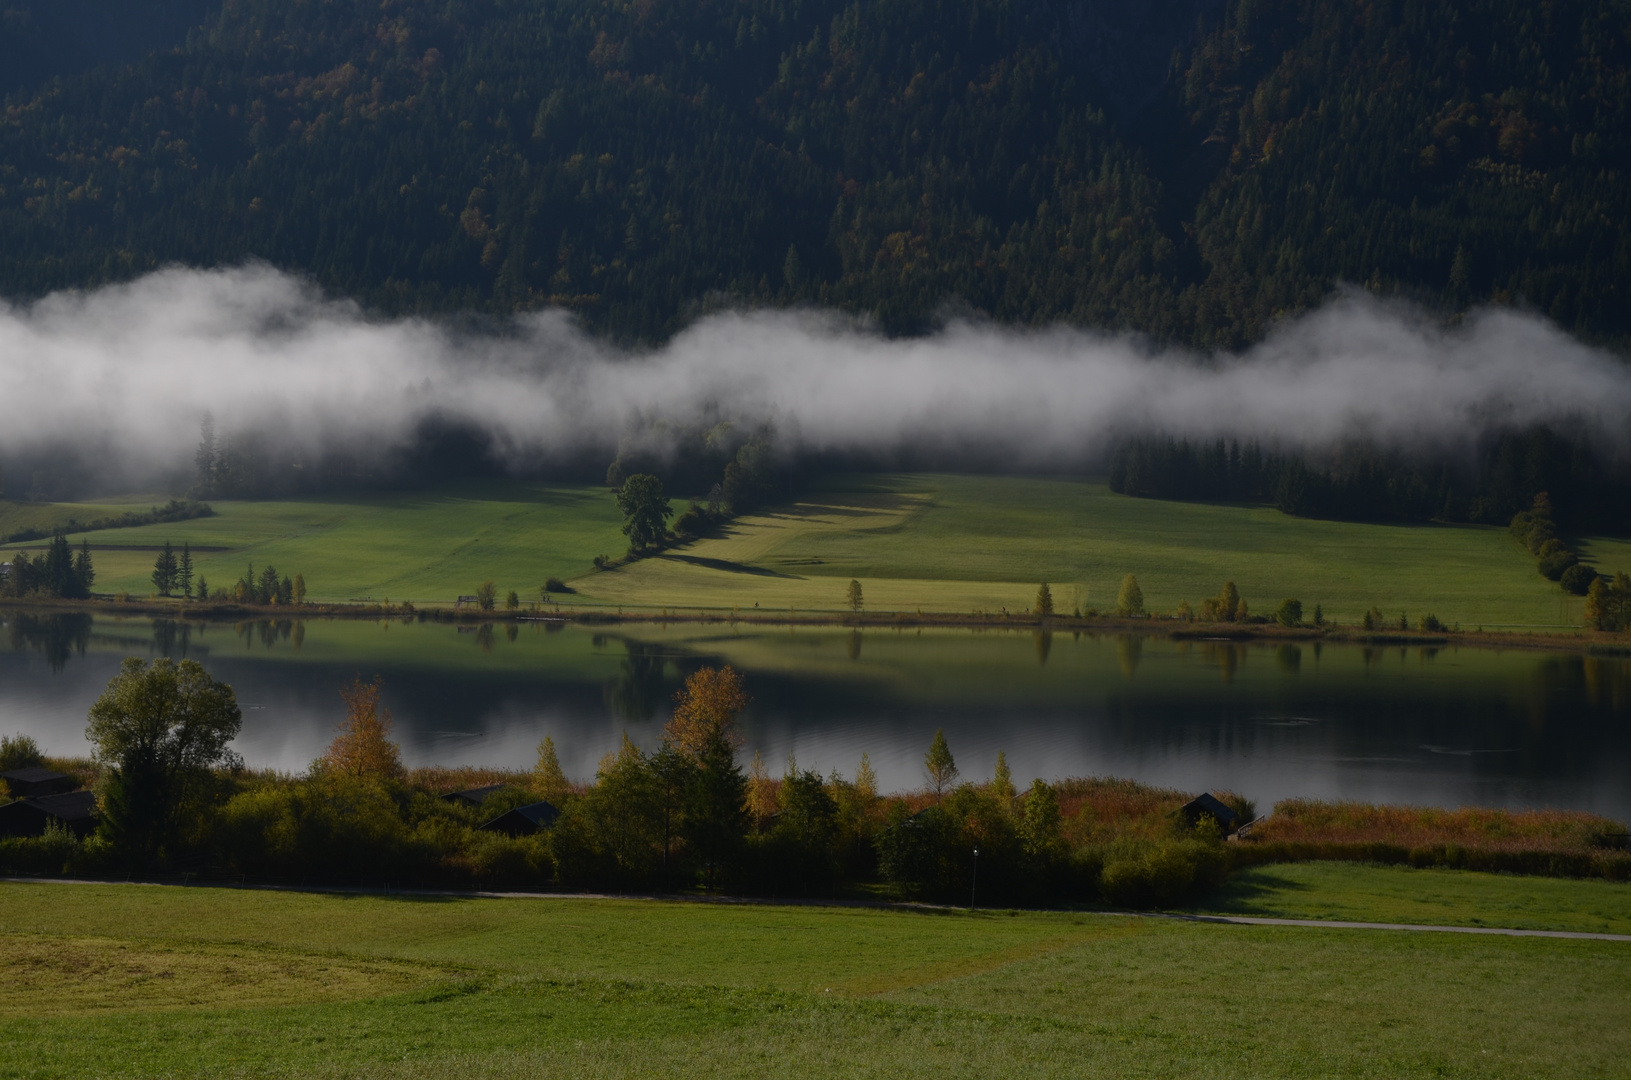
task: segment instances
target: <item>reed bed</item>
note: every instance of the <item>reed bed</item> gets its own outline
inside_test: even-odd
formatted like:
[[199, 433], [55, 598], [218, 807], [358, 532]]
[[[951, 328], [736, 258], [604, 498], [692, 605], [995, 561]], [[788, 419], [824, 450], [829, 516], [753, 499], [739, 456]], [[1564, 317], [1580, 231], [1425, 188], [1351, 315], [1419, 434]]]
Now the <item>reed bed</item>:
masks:
[[1586, 812], [1547, 809], [1523, 811], [1482, 808], [1454, 809], [1295, 799], [1277, 803], [1271, 816], [1256, 824], [1235, 849], [1236, 865], [1311, 860], [1361, 861], [1620, 880], [1631, 880], [1631, 853], [1625, 824]]

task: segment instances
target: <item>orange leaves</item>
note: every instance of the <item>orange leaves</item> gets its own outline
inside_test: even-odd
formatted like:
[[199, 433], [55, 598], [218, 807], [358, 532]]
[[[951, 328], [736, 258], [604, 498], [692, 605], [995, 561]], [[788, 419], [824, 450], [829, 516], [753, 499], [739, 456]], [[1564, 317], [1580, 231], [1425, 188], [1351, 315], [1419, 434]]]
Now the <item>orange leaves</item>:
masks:
[[341, 693], [347, 708], [347, 717], [325, 756], [325, 762], [334, 771], [357, 777], [394, 778], [402, 774], [399, 747], [390, 740], [391, 714], [380, 706], [382, 682], [378, 679], [366, 685], [359, 679]]
[[734, 727], [735, 717], [750, 700], [744, 689], [740, 676], [728, 665], [720, 669], [704, 667], [691, 675], [682, 690], [676, 694], [676, 708], [665, 729], [665, 739], [677, 750], [694, 759], [701, 759], [717, 741], [722, 740], [734, 751], [744, 741]]

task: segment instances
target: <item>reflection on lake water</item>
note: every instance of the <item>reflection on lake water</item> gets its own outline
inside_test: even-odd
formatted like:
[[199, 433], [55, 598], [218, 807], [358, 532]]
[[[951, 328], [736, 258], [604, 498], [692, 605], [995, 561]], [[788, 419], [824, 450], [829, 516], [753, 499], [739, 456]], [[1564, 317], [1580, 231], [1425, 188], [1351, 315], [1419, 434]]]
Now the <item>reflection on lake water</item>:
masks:
[[742, 722], [748, 746], [775, 769], [793, 752], [802, 766], [850, 773], [865, 751], [888, 789], [919, 786], [923, 754], [936, 728], [944, 728], [965, 777], [985, 778], [999, 749], [1006, 751], [1017, 777], [1113, 774], [1193, 790], [1229, 786], [1267, 805], [1293, 795], [1452, 805], [1562, 806], [1631, 818], [1631, 659], [1479, 649], [1169, 640], [1155, 636], [946, 630], [627, 625], [601, 630], [549, 621], [481, 625], [289, 619], [226, 623], [0, 611], [0, 731], [29, 733], [52, 753], [83, 753], [85, 712], [125, 656], [191, 657], [236, 687], [246, 722], [236, 746], [251, 764], [298, 771], [324, 750], [340, 717], [339, 688], [354, 677], [382, 676], [408, 763], [529, 765], [541, 736], [553, 735], [569, 773], [586, 778], [624, 733], [651, 747], [684, 675], [704, 664], [730, 663], [746, 674], [754, 700]]

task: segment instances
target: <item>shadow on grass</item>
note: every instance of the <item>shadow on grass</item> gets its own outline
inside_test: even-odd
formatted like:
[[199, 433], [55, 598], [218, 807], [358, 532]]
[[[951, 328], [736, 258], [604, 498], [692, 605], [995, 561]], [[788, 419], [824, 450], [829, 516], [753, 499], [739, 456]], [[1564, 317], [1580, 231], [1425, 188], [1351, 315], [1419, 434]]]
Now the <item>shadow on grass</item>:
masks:
[[1274, 896], [1312, 891], [1313, 887], [1307, 883], [1283, 876], [1269, 869], [1251, 869], [1234, 874], [1225, 883], [1209, 894], [1199, 906], [1207, 910], [1224, 913], [1253, 914], [1261, 913], [1260, 902]]
[[785, 574], [769, 569], [727, 560], [670, 553], [665, 553], [656, 557], [667, 560], [676, 561], [704, 568], [726, 572], [769, 577], [795, 579], [794, 575]]

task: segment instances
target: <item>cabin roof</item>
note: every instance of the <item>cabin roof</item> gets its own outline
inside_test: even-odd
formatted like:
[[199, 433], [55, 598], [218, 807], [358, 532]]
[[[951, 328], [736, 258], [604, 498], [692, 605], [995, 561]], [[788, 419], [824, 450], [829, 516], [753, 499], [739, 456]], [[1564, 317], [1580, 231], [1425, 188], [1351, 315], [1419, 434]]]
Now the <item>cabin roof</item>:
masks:
[[1203, 793], [1181, 807], [1181, 811], [1188, 820], [1193, 820], [1204, 814], [1210, 815], [1228, 832], [1240, 815], [1209, 793]]
[[27, 767], [0, 773], [0, 780], [30, 784], [69, 779], [67, 775], [53, 770], [41, 767]]
[[40, 814], [70, 824], [88, 821], [95, 816], [97, 808], [95, 794], [87, 789], [68, 793], [25, 797], [0, 806], [0, 816], [26, 820], [33, 814]]
[[442, 796], [445, 801], [462, 801], [477, 805], [484, 803], [491, 796], [509, 785], [498, 783], [449, 793]]
[[542, 801], [514, 808], [479, 827], [483, 830], [505, 832], [513, 834], [534, 832], [552, 826], [560, 812], [554, 805], [546, 801]]

